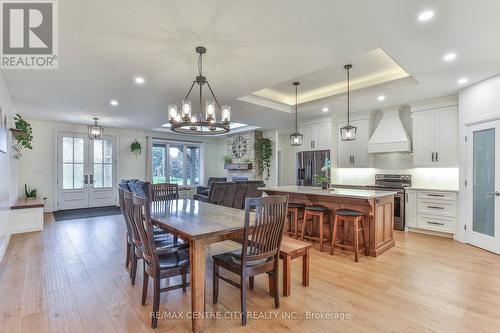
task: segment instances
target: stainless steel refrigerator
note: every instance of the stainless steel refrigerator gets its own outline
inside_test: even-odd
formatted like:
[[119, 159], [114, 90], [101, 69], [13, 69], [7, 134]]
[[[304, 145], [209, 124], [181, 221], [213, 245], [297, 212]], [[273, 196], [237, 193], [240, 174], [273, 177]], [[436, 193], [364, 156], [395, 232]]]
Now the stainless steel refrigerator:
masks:
[[[323, 167], [326, 159], [330, 159], [330, 150], [320, 150], [318, 151], [305, 151], [297, 153], [296, 168], [296, 184], [299, 186], [321, 186], [321, 183], [316, 182], [313, 177], [317, 174], [322, 174], [321, 168]], [[328, 170], [326, 175], [330, 176], [330, 170]]]

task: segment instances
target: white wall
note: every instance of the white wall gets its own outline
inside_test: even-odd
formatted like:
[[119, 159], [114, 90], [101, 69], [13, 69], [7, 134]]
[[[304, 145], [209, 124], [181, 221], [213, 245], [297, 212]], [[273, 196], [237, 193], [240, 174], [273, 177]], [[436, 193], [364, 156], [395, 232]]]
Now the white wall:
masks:
[[[9, 211], [12, 199], [16, 194], [15, 190], [17, 187], [15, 177], [11, 177], [11, 172], [12, 166], [15, 166], [15, 162], [13, 158], [11, 158], [11, 143], [12, 137], [9, 131], [8, 136], [8, 150], [5, 154], [0, 152], [0, 260], [1, 260], [6, 249], [10, 238], [8, 227], [9, 215]], [[7, 116], [8, 118], [8, 127], [14, 126], [12, 118], [15, 114], [16, 111], [9, 92], [4, 80], [2, 73], [0, 71], [0, 106]]]
[[466, 215], [465, 176], [467, 160], [465, 155], [466, 149], [466, 144], [464, 140], [467, 125], [472, 123], [496, 119], [500, 119], [500, 75], [474, 85], [465, 89], [459, 93], [459, 150], [460, 184], [458, 224], [456, 239], [458, 240], [465, 241], [465, 232], [462, 226], [466, 224]]
[[[56, 150], [55, 142], [58, 132], [86, 133], [87, 129], [85, 125], [52, 122], [36, 120], [28, 120], [33, 128], [33, 150], [24, 150], [22, 158], [18, 163], [17, 174], [17, 182], [20, 193], [24, 193], [24, 184], [37, 189], [40, 197], [46, 197], [46, 211], [51, 211], [56, 209], [54, 181], [57, 175], [55, 161]], [[136, 178], [141, 179], [146, 179], [146, 163], [147, 151], [146, 136], [151, 136], [157, 138], [197, 141], [203, 142], [204, 149], [202, 167], [204, 174], [210, 175], [218, 170], [224, 170], [219, 165], [222, 158], [215, 157], [218, 153], [219, 141], [212, 138], [204, 138], [174, 135], [167, 133], [149, 132], [123, 129], [105, 128], [105, 135], [115, 136], [117, 140], [117, 152], [118, 164], [117, 175], [118, 179]], [[142, 154], [137, 156], [129, 151], [130, 144], [136, 137], [143, 147]]]
[[224, 137], [213, 140], [210, 144], [206, 144], [205, 155], [206, 164], [205, 173], [205, 184], [209, 176], [210, 177], [228, 177], [227, 170], [224, 169], [224, 165], [223, 156], [227, 154], [227, 149], [226, 138]]

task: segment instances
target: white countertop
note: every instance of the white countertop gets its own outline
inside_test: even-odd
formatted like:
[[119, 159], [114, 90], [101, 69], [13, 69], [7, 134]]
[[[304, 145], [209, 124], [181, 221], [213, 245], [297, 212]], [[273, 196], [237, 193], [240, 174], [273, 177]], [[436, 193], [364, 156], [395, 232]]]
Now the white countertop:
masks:
[[302, 186], [278, 186], [276, 187], [263, 187], [258, 189], [265, 192], [270, 191], [288, 193], [319, 195], [338, 197], [354, 198], [363, 199], [370, 199], [382, 197], [397, 194], [393, 191], [382, 191], [350, 189], [342, 188], [332, 188], [324, 190], [320, 188], [316, 187]]
[[458, 193], [460, 191], [457, 189], [446, 188], [432, 187], [428, 187], [410, 186], [412, 187], [407, 187], [404, 189], [409, 190], [416, 190], [429, 191], [433, 191], [450, 192], [454, 192]]

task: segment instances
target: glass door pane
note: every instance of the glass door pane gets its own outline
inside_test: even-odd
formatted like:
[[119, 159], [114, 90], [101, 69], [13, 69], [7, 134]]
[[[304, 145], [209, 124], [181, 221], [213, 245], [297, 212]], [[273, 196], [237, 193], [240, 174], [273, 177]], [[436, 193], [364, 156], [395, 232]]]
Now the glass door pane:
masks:
[[158, 144], [154, 144], [152, 151], [152, 175], [154, 184], [161, 183], [166, 183], [166, 169], [165, 171], [166, 163], [166, 145]]
[[493, 237], [495, 236], [495, 179], [495, 128], [488, 129], [474, 132], [473, 136], [473, 218], [472, 223], [473, 231]]
[[93, 162], [94, 188], [109, 188], [113, 186], [113, 176], [112, 172], [113, 166], [113, 144], [111, 140], [107, 140], [93, 140], [93, 154], [94, 160]]
[[200, 181], [200, 148], [197, 146], [187, 146], [187, 166], [186, 170], [187, 172], [186, 179], [187, 185], [198, 185]]
[[62, 179], [63, 189], [80, 189], [84, 187], [84, 139], [80, 138], [66, 137], [62, 137]]
[[184, 169], [183, 171], [184, 165], [184, 145], [169, 145], [169, 183], [172, 183], [182, 185], [184, 182]]

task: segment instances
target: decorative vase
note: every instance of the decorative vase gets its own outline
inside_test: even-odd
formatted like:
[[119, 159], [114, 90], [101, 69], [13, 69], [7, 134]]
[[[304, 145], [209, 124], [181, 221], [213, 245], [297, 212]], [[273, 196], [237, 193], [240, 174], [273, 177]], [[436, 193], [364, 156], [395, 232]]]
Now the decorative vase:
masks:
[[323, 182], [322, 185], [322, 189], [328, 189], [329, 187], [329, 186], [328, 182]]

